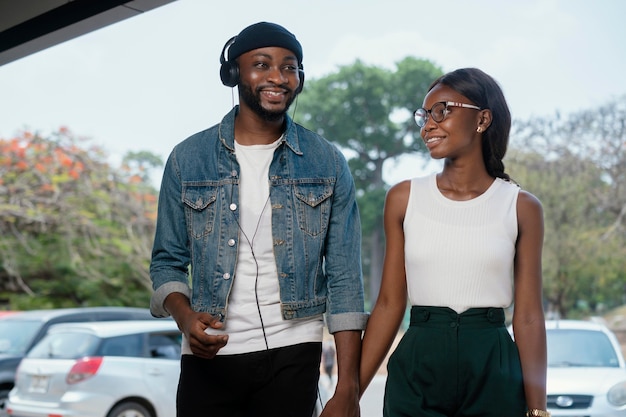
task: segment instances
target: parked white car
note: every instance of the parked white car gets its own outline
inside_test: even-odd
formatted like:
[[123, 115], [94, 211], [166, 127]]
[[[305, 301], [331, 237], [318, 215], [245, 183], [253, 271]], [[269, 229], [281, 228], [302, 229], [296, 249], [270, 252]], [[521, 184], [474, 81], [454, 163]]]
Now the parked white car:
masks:
[[11, 390], [6, 408], [9, 415], [13, 417], [77, 416], [84, 417], [175, 417], [175, 399], [180, 369], [180, 352], [181, 336], [174, 320], [125, 321], [61, 324], [53, 326], [48, 333], [28, 354], [21, 362], [17, 371], [15, 387]]
[[588, 321], [566, 320], [546, 321], [548, 356], [547, 390], [548, 398], [548, 410], [555, 417], [626, 417], [626, 367], [620, 344], [614, 334], [604, 324]]
[[[176, 415], [175, 407], [180, 368], [181, 335], [174, 321], [170, 319], [138, 320], [61, 324], [52, 326], [45, 337], [30, 350], [17, 369], [15, 387], [10, 391], [6, 409], [10, 417], [172, 417]], [[320, 383], [314, 416], [318, 416], [329, 397], [329, 391]]]
[[0, 318], [0, 417], [6, 417], [5, 403], [7, 399], [9, 391], [13, 388], [16, 370], [21, 360], [47, 333], [52, 325], [63, 323], [128, 320], [156, 320], [147, 308], [103, 306], [100, 307], [60, 308], [12, 312], [8, 314], [4, 313]]

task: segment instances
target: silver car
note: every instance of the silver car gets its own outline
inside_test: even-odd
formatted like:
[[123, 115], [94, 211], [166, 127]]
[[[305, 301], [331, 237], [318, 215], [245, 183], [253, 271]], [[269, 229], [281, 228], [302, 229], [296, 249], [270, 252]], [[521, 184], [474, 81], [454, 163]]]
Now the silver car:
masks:
[[28, 354], [20, 363], [16, 376], [16, 383], [9, 395], [7, 410], [10, 416], [21, 417], [75, 416], [88, 417], [175, 417], [175, 398], [179, 374], [181, 336], [174, 320], [164, 320], [122, 321], [63, 324], [53, 326], [48, 333]]
[[565, 320], [546, 321], [548, 356], [547, 390], [548, 398], [548, 409], [554, 417], [626, 417], [626, 367], [620, 345], [612, 332], [602, 324], [589, 321]]

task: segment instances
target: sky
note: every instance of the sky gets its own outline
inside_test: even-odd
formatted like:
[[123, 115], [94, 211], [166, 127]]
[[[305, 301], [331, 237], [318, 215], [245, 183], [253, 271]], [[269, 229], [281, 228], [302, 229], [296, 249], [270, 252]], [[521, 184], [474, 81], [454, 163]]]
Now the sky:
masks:
[[[529, 119], [589, 109], [626, 94], [625, 0], [472, 0], [425, 1], [421, 0], [315, 0], [214, 2], [207, 0], [180, 0], [74, 39], [0, 67], [0, 138], [9, 139], [24, 129], [45, 134], [63, 127], [105, 149], [114, 164], [128, 151], [150, 151], [166, 159], [173, 146], [190, 135], [218, 123], [233, 104], [237, 92], [221, 84], [219, 77], [219, 56], [226, 41], [251, 23], [267, 21], [281, 24], [294, 33], [304, 48], [303, 62], [307, 79], [321, 78], [358, 59], [368, 64], [393, 69], [395, 63], [408, 56], [427, 59], [446, 72], [463, 67], [478, 67], [493, 76], [502, 86], [514, 119]], [[385, 179], [389, 184], [417, 175], [412, 155], [385, 167]], [[160, 182], [161, 171], [154, 174], [156, 187]]]

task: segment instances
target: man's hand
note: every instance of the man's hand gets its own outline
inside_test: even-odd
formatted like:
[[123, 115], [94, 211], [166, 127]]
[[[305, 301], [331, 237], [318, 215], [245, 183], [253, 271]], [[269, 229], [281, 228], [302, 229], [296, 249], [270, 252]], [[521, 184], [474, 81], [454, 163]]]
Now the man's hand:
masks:
[[214, 358], [218, 351], [228, 343], [228, 335], [210, 335], [204, 332], [206, 328], [221, 329], [224, 325], [218, 318], [207, 313], [199, 313], [194, 311], [189, 304], [189, 299], [184, 295], [180, 293], [171, 293], [166, 298], [164, 302], [164, 306], [177, 323], [178, 327], [188, 340], [192, 353], [197, 356], [203, 358], [210, 359]]
[[206, 328], [221, 329], [224, 325], [218, 318], [207, 313], [202, 313], [192, 312], [183, 316], [179, 323], [179, 327], [186, 337], [189, 342], [190, 347], [193, 354], [199, 357], [209, 359], [214, 358], [218, 351], [225, 346], [228, 340], [228, 335], [210, 335], [204, 332]]

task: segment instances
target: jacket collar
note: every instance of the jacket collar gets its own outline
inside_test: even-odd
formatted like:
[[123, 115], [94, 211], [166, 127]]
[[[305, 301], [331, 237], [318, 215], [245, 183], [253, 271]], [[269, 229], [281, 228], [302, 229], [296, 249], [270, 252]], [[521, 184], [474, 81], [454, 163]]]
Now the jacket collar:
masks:
[[[219, 138], [223, 145], [228, 148], [232, 152], [234, 152], [234, 124], [235, 118], [239, 110], [239, 105], [235, 105], [230, 112], [225, 115], [218, 127], [219, 134]], [[302, 155], [302, 151], [300, 150], [296, 124], [287, 113], [285, 116], [285, 129], [282, 140], [295, 154]]]

